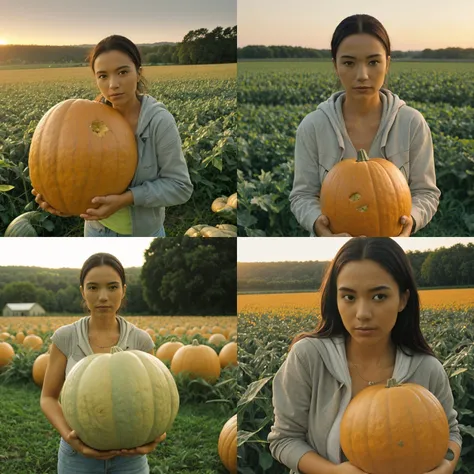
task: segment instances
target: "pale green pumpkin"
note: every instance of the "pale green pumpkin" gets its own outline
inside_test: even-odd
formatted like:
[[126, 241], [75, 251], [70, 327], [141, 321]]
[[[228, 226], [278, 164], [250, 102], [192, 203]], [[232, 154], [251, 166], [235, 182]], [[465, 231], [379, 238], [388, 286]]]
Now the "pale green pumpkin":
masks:
[[179, 409], [179, 394], [173, 377], [165, 365], [157, 358], [148, 353], [136, 350], [126, 351], [114, 347], [111, 354], [93, 354], [83, 359], [75, 365], [67, 377], [62, 390], [61, 399], [62, 410], [68, 424], [85, 444], [97, 450], [126, 449], [134, 448], [149, 443], [170, 429]]

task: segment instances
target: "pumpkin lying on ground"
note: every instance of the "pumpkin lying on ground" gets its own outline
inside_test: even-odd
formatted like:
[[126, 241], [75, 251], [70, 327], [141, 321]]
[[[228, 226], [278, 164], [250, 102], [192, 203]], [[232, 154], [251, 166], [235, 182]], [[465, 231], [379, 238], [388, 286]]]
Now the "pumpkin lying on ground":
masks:
[[218, 442], [218, 451], [220, 459], [230, 474], [237, 474], [237, 415], [235, 415], [226, 422], [221, 431]]
[[238, 363], [237, 359], [238, 351], [237, 342], [229, 342], [222, 348], [219, 354], [219, 361], [220, 359], [221, 368], [224, 368], [230, 365], [236, 366]]
[[348, 233], [352, 236], [381, 236], [390, 237], [399, 235], [403, 227], [400, 223], [400, 219], [403, 215], [410, 216], [411, 212], [411, 194], [407, 181], [399, 169], [388, 160], [380, 158], [373, 158], [369, 159], [365, 150], [360, 150], [356, 158], [344, 159], [334, 166], [328, 173], [322, 184], [320, 195], [321, 214], [328, 216], [331, 233]]
[[175, 381], [168, 369], [159, 359], [145, 352], [137, 350], [123, 351], [117, 347], [113, 347], [110, 354], [94, 354], [86, 357], [76, 364], [66, 378], [61, 395], [61, 403], [64, 415], [68, 424], [85, 444], [97, 450], [128, 449], [147, 444], [169, 430], [177, 414], [179, 406], [179, 396]]
[[199, 224], [201, 225], [196, 225], [190, 228], [186, 231], [185, 235], [191, 237], [237, 237], [237, 227], [233, 225], [229, 224], [219, 224], [214, 227], [204, 224]]
[[30, 211], [20, 215], [13, 220], [8, 226], [5, 232], [4, 237], [39, 237], [36, 229], [40, 227], [40, 222], [47, 217], [46, 213], [38, 211]]
[[42, 387], [44, 381], [45, 373], [49, 362], [50, 354], [46, 353], [38, 356], [35, 361], [32, 368], [32, 373], [33, 380], [38, 387]]
[[410, 383], [399, 384], [391, 378], [386, 385], [374, 385], [363, 390], [352, 399], [343, 416], [340, 429], [340, 439], [342, 450], [351, 463], [365, 472], [373, 474], [423, 474], [432, 470], [439, 465], [447, 453], [449, 440], [449, 426], [445, 412], [441, 404], [433, 394], [422, 386]]
[[6, 342], [1, 342], [0, 345], [0, 368], [4, 367], [10, 363], [13, 358], [15, 354], [13, 347], [8, 343]]
[[170, 341], [163, 344], [157, 349], [156, 353], [156, 357], [160, 359], [163, 362], [171, 362], [176, 351], [185, 345], [179, 341]]
[[79, 215], [91, 207], [98, 207], [90, 203], [93, 197], [98, 196], [123, 193], [132, 180], [137, 164], [137, 147], [133, 131], [123, 116], [111, 107], [101, 103], [82, 99], [68, 99], [54, 106], [45, 114], [38, 124], [32, 138], [28, 163], [32, 185], [52, 207], [66, 214]]
[[194, 379], [200, 377], [211, 383], [216, 382], [220, 375], [221, 369], [219, 358], [216, 352], [209, 346], [199, 344], [198, 340], [194, 339], [192, 344], [178, 349], [174, 355], [171, 364], [171, 373], [176, 374], [183, 373], [187, 374], [189, 378]]
[[223, 196], [216, 198], [213, 202], [211, 206], [211, 210], [221, 216], [226, 220], [235, 224], [237, 219], [237, 206], [238, 202], [237, 197], [237, 192], [228, 197]]

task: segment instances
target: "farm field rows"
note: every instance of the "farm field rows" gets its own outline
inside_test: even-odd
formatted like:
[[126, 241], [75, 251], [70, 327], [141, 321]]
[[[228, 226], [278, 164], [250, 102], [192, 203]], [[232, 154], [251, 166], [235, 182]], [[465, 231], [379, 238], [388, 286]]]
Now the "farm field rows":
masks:
[[[303, 236], [308, 234], [299, 225], [291, 212], [288, 198], [293, 184], [295, 135], [297, 127], [304, 117], [339, 89], [330, 62], [255, 62], [238, 63], [238, 129], [239, 165], [238, 178], [240, 235], [255, 236]], [[468, 236], [474, 231], [474, 172], [474, 63], [393, 63], [388, 79], [388, 88], [403, 100], [423, 114], [432, 132], [437, 182], [442, 194], [438, 211], [429, 225], [415, 236]]]
[[[305, 292], [303, 293], [283, 293], [261, 294], [244, 294], [238, 295], [238, 311], [248, 310], [260, 311], [277, 310], [280, 308], [305, 311], [320, 310], [320, 297], [319, 292]], [[441, 309], [444, 307], [463, 309], [465, 308], [474, 307], [474, 288], [460, 288], [458, 289], [443, 289], [421, 290], [419, 291], [421, 307]]]
[[[241, 371], [239, 409], [239, 468], [247, 474], [288, 474], [289, 470], [271, 457], [268, 447], [267, 438], [273, 420], [272, 393], [272, 381], [275, 374], [285, 359], [293, 337], [302, 332], [315, 330], [319, 316], [319, 308], [310, 303], [306, 306], [296, 303], [295, 307], [282, 303], [281, 307], [272, 304], [279, 295], [267, 295], [266, 309], [261, 300], [257, 307], [240, 309], [238, 329], [239, 339], [239, 367]], [[457, 307], [431, 308], [426, 304], [421, 315], [421, 325], [422, 333], [447, 372], [454, 397], [454, 407], [458, 413], [458, 419], [463, 442], [461, 457], [457, 472], [463, 474], [471, 474], [474, 470], [474, 412], [472, 408], [474, 401], [474, 304], [470, 303], [463, 310]], [[304, 293], [301, 297], [308, 295], [308, 303], [311, 295]]]
[[[76, 321], [80, 317], [70, 316], [51, 316], [47, 317], [0, 317], [0, 341], [8, 342], [14, 348], [15, 356], [8, 366], [0, 369], [0, 398], [3, 402], [3, 410], [0, 416], [0, 425], [7, 427], [0, 435], [0, 458], [3, 462], [1, 471], [13, 474], [52, 474], [56, 472], [57, 454], [60, 436], [41, 411], [39, 404], [41, 389], [32, 381], [33, 364], [40, 355], [47, 353], [50, 343], [49, 339], [56, 328]], [[222, 427], [235, 413], [237, 401], [237, 366], [229, 365], [221, 368], [220, 375], [215, 382], [200, 378], [192, 379], [183, 374], [174, 374], [180, 397], [180, 408], [175, 421], [165, 440], [148, 457], [151, 472], [159, 474], [195, 472], [199, 474], [223, 474], [227, 472], [218, 454], [218, 440]], [[196, 341], [213, 349], [218, 355], [226, 344], [236, 339], [237, 317], [213, 317], [125, 316], [127, 320], [147, 331], [155, 342], [155, 351], [166, 342], [175, 341], [188, 345]], [[29, 348], [19, 342], [20, 332], [24, 334], [35, 334], [42, 338], [43, 344], [35, 349]], [[209, 342], [211, 334], [223, 334], [223, 342]], [[169, 361], [163, 362], [170, 368]]]
[[[168, 208], [165, 229], [168, 236], [183, 235], [190, 226], [197, 224], [216, 225], [221, 221], [211, 210], [212, 200], [222, 195], [228, 196], [236, 192], [235, 176], [237, 164], [234, 134], [236, 113], [236, 64], [207, 66], [168, 66], [144, 68], [144, 75], [149, 85], [148, 93], [166, 106], [176, 119], [182, 142], [182, 147], [194, 187], [193, 196], [185, 205]], [[0, 70], [0, 185], [12, 185], [15, 189], [0, 194], [0, 236], [4, 233], [7, 226], [18, 215], [37, 208], [31, 189], [28, 167], [28, 156], [32, 135], [39, 120], [54, 105], [67, 99], [76, 98], [93, 100], [99, 93], [90, 68], [79, 68]], [[81, 236], [83, 232], [83, 220], [79, 218], [59, 218], [49, 214], [38, 233], [45, 236]]]

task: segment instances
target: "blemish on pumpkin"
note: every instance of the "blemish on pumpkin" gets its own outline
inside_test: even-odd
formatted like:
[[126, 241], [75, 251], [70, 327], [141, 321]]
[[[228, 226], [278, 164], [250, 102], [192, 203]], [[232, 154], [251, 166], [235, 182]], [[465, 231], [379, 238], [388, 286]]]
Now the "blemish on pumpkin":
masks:
[[351, 202], [352, 200], [352, 202], [360, 200], [361, 196], [359, 193], [356, 193], [352, 194], [349, 198]]
[[362, 212], [367, 212], [368, 208], [368, 207], [369, 206], [365, 205], [363, 206], [362, 206], [356, 209], [357, 211]]
[[399, 447], [404, 447], [404, 442], [403, 441], [399, 441], [398, 444]]
[[97, 135], [98, 137], [102, 138], [109, 130], [105, 123], [101, 121], [97, 120], [91, 123], [90, 127], [93, 133]]

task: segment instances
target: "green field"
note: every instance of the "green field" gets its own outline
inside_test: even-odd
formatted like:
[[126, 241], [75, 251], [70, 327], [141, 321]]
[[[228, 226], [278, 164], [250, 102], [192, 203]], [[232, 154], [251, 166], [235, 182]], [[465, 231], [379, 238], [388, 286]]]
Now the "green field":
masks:
[[[273, 421], [272, 390], [272, 378], [285, 359], [289, 345], [294, 336], [301, 332], [315, 330], [319, 316], [317, 310], [283, 307], [270, 310], [239, 310], [239, 364], [242, 375], [240, 383], [239, 420], [240, 445], [239, 450], [239, 469], [248, 474], [286, 474], [290, 471], [271, 457], [266, 439]], [[464, 310], [450, 309], [439, 310], [429, 309], [422, 311], [421, 320], [422, 333], [433, 350], [442, 363], [448, 375], [454, 398], [454, 407], [458, 412], [458, 420], [463, 441], [461, 456], [456, 472], [462, 474], [472, 474], [474, 469], [474, 311], [472, 307]]]
[[[194, 194], [186, 204], [169, 208], [166, 213], [165, 230], [168, 236], [183, 235], [189, 227], [198, 224], [213, 225], [226, 222], [211, 211], [212, 200], [223, 195], [228, 196], [236, 192], [237, 151], [234, 140], [236, 108], [236, 64], [221, 65], [144, 67], [144, 75], [149, 84], [148, 93], [164, 104], [176, 119], [182, 142], [183, 151], [194, 187]], [[55, 68], [7, 70], [0, 70], [0, 185], [13, 185], [14, 189], [0, 194], [0, 235], [3, 235], [8, 224], [19, 215], [36, 208], [27, 166], [29, 149], [34, 130], [41, 117], [54, 105], [66, 99], [77, 98], [93, 100], [99, 93], [89, 68]], [[42, 236], [83, 236], [83, 220], [79, 218], [59, 218], [50, 214], [37, 231]]]
[[[294, 168], [294, 152], [296, 129], [304, 117], [339, 89], [331, 61], [246, 61], [238, 64], [238, 130], [239, 162], [238, 181], [239, 203], [239, 235], [256, 236], [304, 236], [308, 233], [300, 227], [290, 210], [289, 197], [293, 182]], [[474, 234], [474, 105], [474, 63], [448, 62], [393, 62], [388, 78], [388, 87], [410, 106], [414, 107], [423, 114], [431, 130], [433, 138], [437, 184], [442, 193], [438, 210], [430, 223], [415, 236], [468, 236]]]

